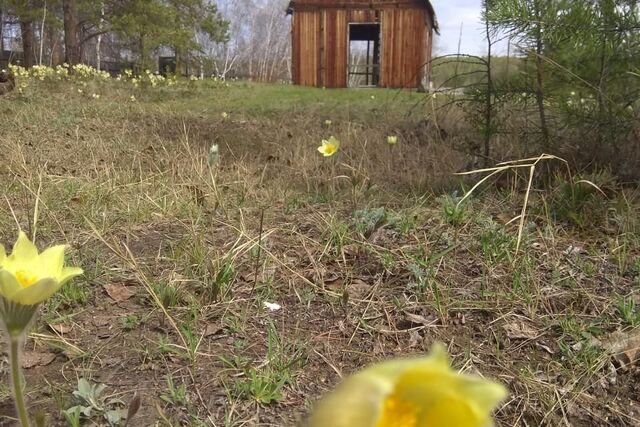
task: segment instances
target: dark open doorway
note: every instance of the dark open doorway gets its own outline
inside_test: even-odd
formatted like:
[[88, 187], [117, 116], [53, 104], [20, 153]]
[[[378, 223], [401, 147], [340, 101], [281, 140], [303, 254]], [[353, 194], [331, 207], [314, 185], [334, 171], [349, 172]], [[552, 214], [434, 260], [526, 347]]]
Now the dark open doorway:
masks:
[[378, 86], [380, 79], [380, 23], [365, 23], [363, 24], [349, 23], [349, 53], [348, 76], [348, 87], [373, 87]]

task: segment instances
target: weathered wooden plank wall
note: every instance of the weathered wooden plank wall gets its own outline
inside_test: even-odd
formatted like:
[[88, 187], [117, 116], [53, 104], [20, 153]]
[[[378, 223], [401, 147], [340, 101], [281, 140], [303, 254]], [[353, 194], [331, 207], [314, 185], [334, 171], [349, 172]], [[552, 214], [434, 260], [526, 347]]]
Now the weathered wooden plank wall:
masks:
[[368, 23], [379, 22], [379, 12], [374, 9], [368, 9], [364, 10], [348, 10], [348, 23]]
[[309, 86], [320, 86], [319, 72], [320, 68], [320, 56], [321, 52], [320, 37], [321, 33], [320, 29], [321, 21], [319, 12], [298, 12], [294, 14], [293, 23], [293, 51], [294, 83]]
[[320, 12], [324, 23], [324, 35], [323, 52], [321, 72], [322, 79], [321, 86], [332, 88], [347, 87], [348, 38], [347, 11], [343, 10], [329, 10]]
[[394, 88], [413, 87], [418, 87], [424, 74], [424, 66], [427, 60], [427, 39], [429, 31], [426, 25], [426, 11], [421, 9], [387, 9], [382, 11], [381, 24], [382, 44], [381, 67], [381, 86]]
[[381, 31], [380, 86], [396, 88], [414, 88], [420, 85], [431, 56], [431, 37], [433, 25], [430, 14], [424, 6], [418, 7], [419, 0], [354, 0], [346, 1], [324, 0], [297, 0], [292, 22], [292, 72], [294, 84], [333, 88], [346, 87], [348, 78], [347, 72], [349, 49], [349, 23], [358, 23], [381, 22]]
[[346, 9], [376, 9], [378, 10], [386, 8], [421, 7], [425, 8], [426, 0], [294, 0], [290, 5], [296, 10], [300, 10], [316, 8], [327, 9], [327, 8]]

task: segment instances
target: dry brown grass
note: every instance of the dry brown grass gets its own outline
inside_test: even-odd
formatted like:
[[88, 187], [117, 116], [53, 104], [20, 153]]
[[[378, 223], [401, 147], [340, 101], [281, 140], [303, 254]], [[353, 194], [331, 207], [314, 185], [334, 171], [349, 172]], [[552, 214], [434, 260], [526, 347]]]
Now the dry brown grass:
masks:
[[[463, 170], [469, 160], [451, 147], [466, 131], [458, 116], [436, 118], [441, 128], [456, 129], [445, 136], [435, 130], [429, 106], [406, 117], [416, 98], [397, 101], [396, 94], [379, 91], [348, 94], [283, 87], [249, 86], [264, 103], [246, 99], [247, 87], [239, 83], [229, 88], [174, 89], [158, 103], [153, 93], [141, 92], [137, 103], [126, 103], [129, 94], [121, 87], [105, 90], [99, 102], [58, 89], [32, 93], [26, 100], [17, 96], [0, 105], [6, 123], [0, 135], [0, 187], [5, 196], [0, 208], [0, 243], [10, 243], [17, 224], [36, 235], [40, 245], [62, 240], [73, 244], [72, 261], [83, 266], [87, 274], [49, 303], [26, 350], [55, 355], [54, 362], [27, 370], [29, 403], [47, 409], [57, 424], [64, 422], [58, 412], [73, 405], [71, 394], [80, 376], [107, 385], [109, 393], [126, 401], [137, 391], [144, 401], [135, 425], [292, 425], [304, 416], [311, 402], [343, 376], [374, 360], [425, 352], [435, 340], [447, 343], [456, 367], [495, 378], [509, 386], [511, 396], [497, 414], [498, 425], [638, 425], [637, 360], [623, 365], [611, 358], [609, 340], [616, 331], [632, 337], [640, 322], [640, 308], [621, 313], [620, 304], [638, 304], [637, 198], [632, 192], [586, 193], [565, 206], [562, 183], [545, 190], [532, 187], [518, 255], [518, 225], [508, 221], [521, 213], [526, 179], [516, 179], [507, 191], [485, 187], [462, 205], [451, 192], [459, 183], [452, 173]], [[321, 139], [334, 134], [344, 145], [339, 156], [323, 160], [316, 151]], [[108, 295], [104, 285], [126, 287], [134, 296], [118, 302]], [[211, 143], [220, 145], [220, 163], [212, 169], [206, 161]], [[0, 414], [11, 414], [11, 403], [0, 385]], [[391, 149], [384, 140], [391, 133], [400, 135], [400, 143]], [[278, 302], [283, 309], [270, 313], [262, 303]], [[580, 228], [572, 224], [582, 218], [598, 226]], [[1, 415], [0, 423], [10, 424], [10, 415]]]

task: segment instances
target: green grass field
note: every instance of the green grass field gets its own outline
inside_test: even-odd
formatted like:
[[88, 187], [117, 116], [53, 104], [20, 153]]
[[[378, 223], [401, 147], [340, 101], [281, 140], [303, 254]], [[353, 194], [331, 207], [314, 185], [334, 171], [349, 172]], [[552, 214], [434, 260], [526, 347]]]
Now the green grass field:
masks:
[[[442, 115], [429, 95], [383, 90], [328, 90], [237, 82], [179, 82], [175, 86], [135, 87], [127, 82], [29, 80], [25, 86], [0, 100], [0, 242], [9, 249], [20, 227], [42, 247], [68, 241], [70, 262], [86, 271], [45, 304], [24, 350], [29, 408], [46, 411], [50, 425], [78, 425], [72, 406], [92, 407], [89, 417], [77, 415], [84, 425], [124, 425], [125, 405], [137, 392], [143, 403], [131, 426], [289, 426], [302, 421], [314, 401], [346, 375], [372, 362], [398, 356], [424, 354], [437, 340], [446, 344], [457, 369], [490, 377], [506, 385], [511, 395], [495, 415], [499, 426], [630, 426], [639, 424], [640, 260], [637, 190], [618, 187], [607, 174], [585, 177], [563, 175], [543, 186], [534, 181], [522, 230], [522, 243], [516, 253], [521, 210], [529, 176], [510, 172], [479, 187], [468, 200], [458, 204], [461, 195], [483, 176], [454, 176], [471, 162], [455, 145], [469, 136], [464, 119], [454, 112]], [[12, 425], [14, 415], [4, 361], [0, 358], [0, 425]], [[84, 399], [73, 394], [80, 380], [107, 386], [102, 393]], [[324, 159], [316, 148], [331, 135], [342, 142], [338, 155]], [[219, 145], [218, 162], [208, 163], [211, 144]], [[388, 134], [400, 137], [396, 146], [386, 144]], [[271, 312], [264, 303], [278, 303], [281, 309]]]

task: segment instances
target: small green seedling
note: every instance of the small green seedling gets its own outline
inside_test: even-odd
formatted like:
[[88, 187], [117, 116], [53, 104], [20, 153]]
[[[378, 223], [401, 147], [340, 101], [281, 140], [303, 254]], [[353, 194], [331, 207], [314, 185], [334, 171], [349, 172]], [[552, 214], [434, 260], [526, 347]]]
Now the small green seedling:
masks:
[[78, 426], [82, 417], [91, 419], [94, 413], [101, 413], [110, 426], [118, 426], [126, 418], [127, 410], [123, 409], [124, 402], [118, 399], [109, 399], [103, 394], [107, 385], [91, 383], [82, 377], [78, 382], [77, 390], [72, 393], [79, 402], [79, 404], [64, 411], [63, 414], [70, 426]]

